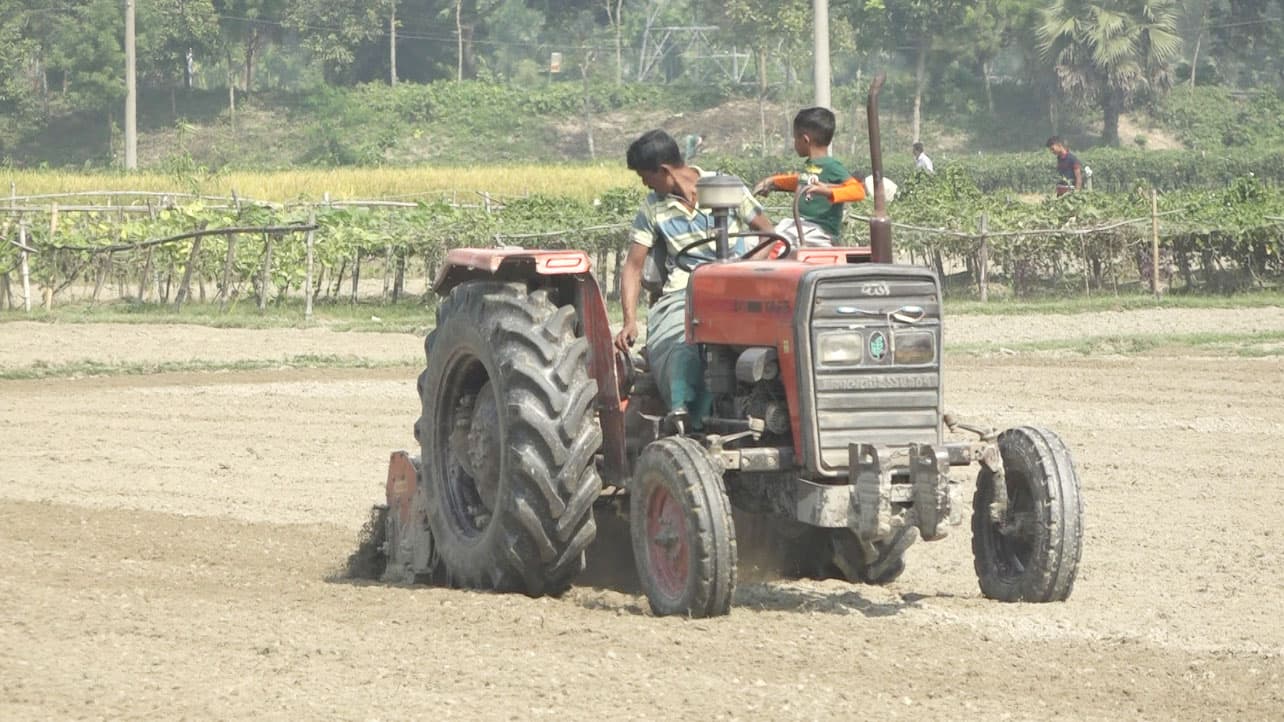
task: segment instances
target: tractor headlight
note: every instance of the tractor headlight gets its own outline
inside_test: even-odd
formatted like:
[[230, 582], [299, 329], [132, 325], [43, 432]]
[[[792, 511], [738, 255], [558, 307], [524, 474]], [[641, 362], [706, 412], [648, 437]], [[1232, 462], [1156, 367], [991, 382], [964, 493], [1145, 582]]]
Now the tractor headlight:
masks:
[[899, 365], [920, 365], [932, 363], [935, 359], [935, 335], [929, 331], [899, 331], [895, 335], [894, 364]]
[[821, 334], [818, 339], [818, 352], [819, 362], [823, 365], [857, 365], [861, 363], [863, 358], [864, 336], [860, 333], [853, 330]]

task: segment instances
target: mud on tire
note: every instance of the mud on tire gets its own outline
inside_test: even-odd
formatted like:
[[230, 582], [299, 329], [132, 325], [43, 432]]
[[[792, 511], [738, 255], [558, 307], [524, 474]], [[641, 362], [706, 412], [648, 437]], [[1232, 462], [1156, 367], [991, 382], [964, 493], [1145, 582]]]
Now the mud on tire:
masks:
[[972, 518], [972, 542], [976, 571], [981, 591], [988, 598], [1009, 602], [1046, 602], [1066, 600], [1071, 594], [1082, 549], [1082, 504], [1079, 481], [1068, 450], [1056, 433], [1030, 426], [1005, 430], [998, 438], [1009, 501], [1008, 518], [1017, 526], [1005, 533], [990, 517], [990, 506], [994, 499], [996, 476], [984, 466], [978, 478]]
[[427, 365], [418, 382], [423, 412], [414, 429], [422, 447], [422, 477], [430, 527], [451, 583], [463, 587], [523, 592], [532, 596], [563, 593], [583, 566], [583, 552], [596, 535], [592, 506], [602, 486], [593, 460], [602, 434], [593, 413], [597, 385], [587, 374], [588, 341], [575, 337], [575, 308], [555, 305], [545, 290], [528, 293], [523, 283], [471, 282], [455, 287], [438, 309], [437, 325], [425, 342]]

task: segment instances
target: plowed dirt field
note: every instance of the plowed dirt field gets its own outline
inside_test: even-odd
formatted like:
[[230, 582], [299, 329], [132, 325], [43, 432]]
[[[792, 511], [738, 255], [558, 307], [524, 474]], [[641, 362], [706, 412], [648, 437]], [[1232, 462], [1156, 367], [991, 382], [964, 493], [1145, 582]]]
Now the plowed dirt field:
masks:
[[1213, 345], [1119, 357], [999, 350], [1023, 342], [1112, 333], [1282, 330], [1284, 309], [1148, 311], [1057, 317], [960, 317], [947, 320], [947, 344], [989, 344], [993, 353], [946, 355], [946, 407], [997, 426], [1033, 423], [1057, 430], [1072, 450], [1083, 483], [1086, 535], [1078, 583], [1067, 604], [1005, 605], [983, 599], [977, 590], [966, 523], [941, 542], [915, 544], [902, 578], [882, 589], [830, 581], [767, 580], [742, 583], [731, 615], [707, 621], [652, 617], [630, 578], [627, 536], [607, 518], [579, 584], [559, 600], [350, 581], [339, 574], [372, 503], [380, 500], [389, 450], [411, 447], [422, 339], [407, 335], [164, 326], [0, 324], [0, 371], [89, 360], [108, 363], [279, 361], [299, 354], [327, 354], [405, 366], [371, 369], [233, 371], [0, 381], [0, 719], [134, 718], [266, 719], [857, 719], [1281, 719], [1284, 702], [1284, 369], [1280, 354], [1239, 355]]

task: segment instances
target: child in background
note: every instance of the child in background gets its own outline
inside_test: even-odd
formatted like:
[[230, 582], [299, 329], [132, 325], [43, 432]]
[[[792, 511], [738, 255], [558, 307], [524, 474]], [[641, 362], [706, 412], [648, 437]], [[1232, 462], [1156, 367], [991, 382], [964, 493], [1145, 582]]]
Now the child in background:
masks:
[[782, 220], [775, 230], [803, 246], [831, 246], [840, 236], [845, 203], [864, 200], [866, 196], [864, 185], [857, 179], [836, 159], [828, 154], [836, 123], [834, 112], [822, 107], [811, 107], [799, 111], [793, 120], [794, 148], [799, 156], [807, 159], [801, 172], [775, 175], [763, 179], [755, 185], [754, 194], [764, 196], [774, 191], [797, 191], [800, 187], [804, 189], [804, 197], [799, 200], [799, 214], [802, 218], [803, 238], [797, 239], [797, 225], [793, 219]]

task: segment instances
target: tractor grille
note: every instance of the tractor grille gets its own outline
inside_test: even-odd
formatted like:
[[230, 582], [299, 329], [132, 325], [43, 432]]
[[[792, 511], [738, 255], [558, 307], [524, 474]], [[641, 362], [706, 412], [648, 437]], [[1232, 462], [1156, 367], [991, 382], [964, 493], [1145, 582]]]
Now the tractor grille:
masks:
[[804, 443], [808, 448], [809, 466], [820, 474], [833, 475], [848, 468], [848, 444], [856, 442], [901, 446], [912, 442], [939, 443], [941, 439], [940, 310], [939, 285], [926, 269], [885, 266], [853, 266], [823, 275], [814, 285], [809, 306], [806, 363], [800, 364], [804, 404], [810, 406], [810, 413], [803, 413]]

